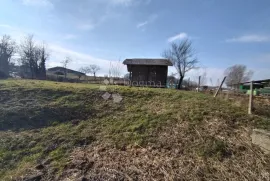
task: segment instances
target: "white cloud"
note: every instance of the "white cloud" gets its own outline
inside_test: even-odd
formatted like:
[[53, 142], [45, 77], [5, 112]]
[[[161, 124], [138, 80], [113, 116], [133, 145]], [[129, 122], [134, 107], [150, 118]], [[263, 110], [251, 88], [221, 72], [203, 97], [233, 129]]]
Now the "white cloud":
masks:
[[172, 42], [178, 40], [180, 40], [188, 38], [188, 35], [186, 33], [182, 32], [183, 33], [180, 33], [176, 35], [169, 38], [168, 37], [168, 42]]
[[[148, 5], [153, 1], [151, 0], [104, 0], [106, 1], [113, 5], [118, 5], [125, 6], [128, 7], [126, 6], [140, 5], [138, 4], [144, 5]], [[100, 1], [102, 0], [98, 0]]]
[[148, 24], [148, 21], [144, 21], [146, 22], [142, 22], [137, 24], [137, 28], [140, 28]]
[[72, 40], [77, 38], [77, 35], [71, 34], [67, 34], [63, 36], [63, 39], [68, 40]]
[[12, 39], [19, 41], [26, 35], [26, 32], [21, 29], [14, 26], [13, 26], [6, 24], [0, 24], [0, 36], [4, 35], [5, 34], [11, 35]]
[[226, 42], [240, 42], [244, 43], [257, 42], [270, 42], [270, 36], [257, 35], [255, 34], [253, 35], [246, 35], [242, 36], [229, 39], [226, 40]]
[[224, 74], [225, 68], [207, 67], [201, 67], [203, 68], [194, 69], [190, 71], [186, 74], [186, 79], [190, 78], [191, 81], [198, 82], [199, 76], [203, 76], [205, 73], [205, 77], [206, 76], [204, 81], [206, 85], [213, 86], [218, 86], [218, 82], [220, 83], [224, 77]]
[[[102, 68], [101, 69], [98, 73], [99, 76], [104, 76], [102, 75], [108, 74], [110, 67], [111, 62], [113, 64], [117, 63], [117, 61], [111, 60], [102, 59], [94, 57], [88, 54], [82, 53], [72, 50], [66, 48], [60, 45], [53, 44], [49, 44], [48, 46], [51, 52], [51, 56], [49, 61], [47, 63], [47, 68], [53, 67], [56, 66], [61, 66], [61, 61], [67, 56], [71, 57], [72, 61], [70, 65], [69, 64], [69, 68], [76, 70], [77, 70], [82, 66], [86, 66], [91, 64], [95, 64]], [[120, 70], [122, 76], [126, 73], [126, 68], [121, 62], [120, 66]]]
[[5, 24], [0, 24], [0, 27], [9, 29], [13, 29], [13, 27], [9, 25]]
[[136, 27], [138, 28], [142, 28], [149, 24], [149, 23], [153, 23], [158, 17], [158, 15], [157, 14], [153, 14], [149, 16], [146, 21], [145, 21], [138, 23]]
[[80, 24], [78, 25], [78, 29], [86, 31], [91, 30], [95, 28], [95, 25], [90, 23], [83, 23], [85, 24]]
[[119, 5], [121, 5], [128, 6], [132, 4], [134, 0], [109, 0], [112, 4]]
[[48, 0], [22, 0], [23, 4], [28, 6], [32, 6], [43, 7], [52, 8], [54, 7], [53, 3]]
[[138, 5], [148, 5], [153, 1], [151, 0], [98, 0], [100, 1], [104, 1], [111, 4], [112, 5], [125, 6], [125, 7], [129, 6]]
[[254, 80], [258, 80], [269, 79], [270, 75], [270, 73], [269, 68], [258, 68], [254, 70], [254, 74], [252, 78]]

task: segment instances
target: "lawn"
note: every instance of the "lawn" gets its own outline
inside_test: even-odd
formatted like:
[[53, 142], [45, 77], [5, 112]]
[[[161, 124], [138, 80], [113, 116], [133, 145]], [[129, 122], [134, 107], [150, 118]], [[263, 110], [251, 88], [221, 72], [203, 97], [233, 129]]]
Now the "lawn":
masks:
[[[40, 180], [76, 180], [84, 178], [86, 180], [227, 180], [266, 180], [270, 178], [270, 158], [257, 147], [251, 143], [250, 134], [253, 128], [259, 128], [270, 129], [270, 118], [246, 114], [246, 108], [238, 106], [222, 99], [215, 99], [209, 95], [194, 92], [180, 91], [169, 89], [125, 87], [112, 85], [107, 86], [105, 90], [98, 85], [73, 83], [61, 83], [46, 81], [22, 80], [1, 80], [0, 86], [0, 180], [19, 180], [23, 178], [35, 177]], [[119, 96], [123, 99], [118, 103], [113, 100], [113, 96]], [[102, 97], [107, 91], [111, 96], [107, 101]]]

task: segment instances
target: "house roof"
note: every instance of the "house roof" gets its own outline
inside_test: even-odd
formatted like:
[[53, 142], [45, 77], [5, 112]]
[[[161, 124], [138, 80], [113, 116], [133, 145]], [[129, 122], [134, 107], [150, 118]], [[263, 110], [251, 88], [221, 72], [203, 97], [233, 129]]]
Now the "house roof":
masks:
[[146, 59], [134, 58], [132, 59], [128, 59], [124, 60], [123, 64], [128, 65], [158, 65], [171, 66], [173, 65], [170, 60], [166, 59]]
[[[65, 68], [63, 67], [53, 67], [46, 70], [50, 72], [65, 71]], [[79, 75], [85, 75], [85, 73], [84, 73], [70, 69], [67, 68], [66, 71], [67, 69], [67, 73], [71, 73]]]

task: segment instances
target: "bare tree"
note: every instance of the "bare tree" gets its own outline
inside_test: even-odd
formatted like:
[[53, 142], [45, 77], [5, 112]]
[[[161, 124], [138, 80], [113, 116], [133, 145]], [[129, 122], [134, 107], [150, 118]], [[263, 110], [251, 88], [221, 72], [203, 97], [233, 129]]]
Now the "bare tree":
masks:
[[35, 51], [35, 43], [33, 39], [33, 35], [29, 35], [25, 37], [21, 43], [20, 47], [21, 53], [20, 51], [21, 57], [21, 62], [23, 70], [23, 74], [27, 76], [29, 75], [27, 74], [31, 74], [31, 76], [32, 80], [35, 76], [35, 70], [34, 70], [36, 66], [34, 64], [34, 57], [36, 52]]
[[86, 67], [82, 67], [78, 70], [81, 72], [85, 74], [85, 80], [86, 80], [88, 72], [89, 74], [90, 72], [90, 71], [89, 67], [85, 66]]
[[31, 74], [31, 78], [34, 79], [32, 78], [46, 79], [46, 62], [49, 57], [49, 53], [44, 43], [40, 45], [36, 44], [34, 40], [34, 36], [33, 35], [29, 35], [25, 37], [20, 46], [20, 53], [21, 57], [20, 61], [23, 75], [30, 76], [27, 74]]
[[207, 73], [205, 69], [203, 73], [201, 76], [200, 84], [203, 86], [205, 86], [207, 83]]
[[96, 65], [92, 64], [94, 65], [90, 65], [89, 68], [89, 73], [93, 74], [94, 75], [94, 79], [96, 79], [96, 74], [98, 70], [99, 72], [100, 68], [100, 67]]
[[225, 70], [224, 75], [227, 76], [226, 82], [225, 82], [228, 87], [231, 87], [236, 84], [240, 84], [238, 83], [249, 81], [253, 75], [253, 71], [251, 70], [247, 70], [247, 67], [244, 65], [233, 65]]
[[182, 85], [182, 83], [186, 73], [187, 72], [191, 70], [196, 68], [196, 65], [198, 62], [197, 58], [194, 57], [194, 52], [192, 48], [192, 42], [187, 39], [178, 43], [173, 43], [171, 44], [171, 48], [165, 51], [164, 50], [163, 56], [171, 61], [174, 65], [178, 73], [180, 78], [179, 81], [177, 88], [180, 89]]
[[8, 35], [3, 35], [0, 41], [0, 76], [7, 77], [9, 76], [10, 65], [12, 56], [13, 56], [16, 51], [16, 42], [12, 40], [10, 36]]
[[116, 62], [110, 62], [109, 75], [109, 77], [117, 78], [120, 77], [121, 73], [121, 68], [122, 64], [120, 59]]
[[211, 77], [210, 80], [211, 86], [213, 86], [213, 82]]
[[71, 58], [67, 56], [61, 63], [62, 63], [62, 67], [64, 68], [64, 72], [65, 78], [66, 80], [67, 74], [67, 68], [68, 64], [72, 62], [72, 59]]

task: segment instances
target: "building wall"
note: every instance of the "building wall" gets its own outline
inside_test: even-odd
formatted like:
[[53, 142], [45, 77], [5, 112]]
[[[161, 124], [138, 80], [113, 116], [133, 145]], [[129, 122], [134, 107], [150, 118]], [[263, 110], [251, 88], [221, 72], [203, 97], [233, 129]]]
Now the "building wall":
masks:
[[131, 81], [136, 87], [136, 85], [141, 86], [149, 85], [150, 86], [160, 86], [164, 87], [166, 84], [168, 68], [167, 66], [162, 66], [138, 65], [130, 65], [129, 69], [131, 73]]

